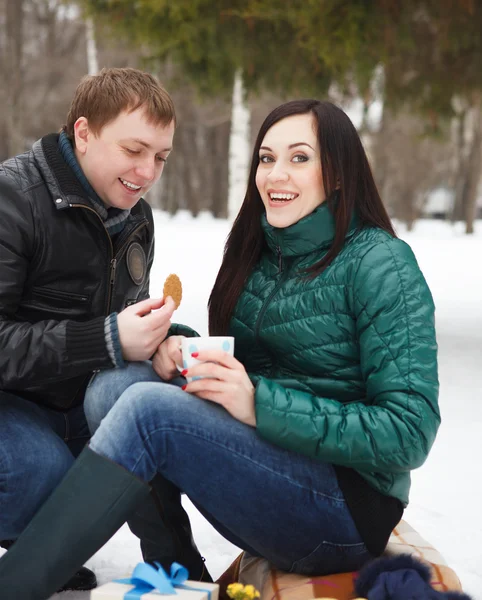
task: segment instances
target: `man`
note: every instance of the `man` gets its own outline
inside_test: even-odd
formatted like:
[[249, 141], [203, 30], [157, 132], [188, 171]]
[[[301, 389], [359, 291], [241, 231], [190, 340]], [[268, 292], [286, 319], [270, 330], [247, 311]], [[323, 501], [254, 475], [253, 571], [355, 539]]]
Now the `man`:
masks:
[[[172, 145], [176, 118], [171, 98], [151, 75], [134, 69], [105, 69], [97, 75], [84, 78], [75, 93], [66, 123], [59, 134], [50, 134], [37, 141], [30, 151], [5, 161], [0, 167], [0, 539], [2, 547], [9, 548], [65, 474], [90, 437], [83, 408], [84, 394], [94, 372], [104, 369], [122, 369], [126, 361], [144, 361], [150, 358], [167, 335], [175, 305], [172, 299], [149, 299], [149, 273], [153, 262], [154, 238], [152, 210], [142, 197], [161, 176]], [[134, 517], [131, 527], [142, 538], [160, 531], [147, 543], [149, 559], [164, 559], [163, 521], [151, 505], [137, 524]], [[95, 575], [84, 567], [61, 589], [91, 589], [96, 586]]]

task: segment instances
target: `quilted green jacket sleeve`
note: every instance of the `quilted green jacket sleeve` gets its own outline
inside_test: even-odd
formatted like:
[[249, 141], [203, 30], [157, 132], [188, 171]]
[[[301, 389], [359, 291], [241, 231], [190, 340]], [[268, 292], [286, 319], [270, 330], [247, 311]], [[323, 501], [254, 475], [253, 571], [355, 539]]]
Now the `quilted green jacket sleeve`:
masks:
[[257, 382], [255, 395], [257, 427], [262, 436], [281, 446], [330, 463], [347, 466], [363, 471], [394, 473], [408, 471], [420, 466], [424, 461], [434, 440], [440, 421], [438, 408], [437, 349], [434, 327], [434, 307], [431, 294], [409, 246], [397, 239], [389, 239], [369, 249], [359, 261], [356, 269], [346, 269], [346, 281], [360, 349], [360, 365], [366, 386], [366, 401], [343, 404], [331, 398], [318, 397], [300, 390], [288, 389], [262, 376]]
[[200, 337], [199, 333], [187, 325], [173, 323], [170, 327], [166, 336], [166, 338], [176, 335], [181, 335], [187, 337]]

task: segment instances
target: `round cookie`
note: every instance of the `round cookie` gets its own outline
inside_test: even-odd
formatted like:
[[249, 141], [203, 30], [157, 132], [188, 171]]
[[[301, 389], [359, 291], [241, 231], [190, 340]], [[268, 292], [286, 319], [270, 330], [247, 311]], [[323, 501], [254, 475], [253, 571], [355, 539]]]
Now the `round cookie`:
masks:
[[171, 274], [166, 278], [163, 289], [163, 295], [165, 299], [167, 296], [171, 296], [176, 304], [176, 308], [178, 308], [181, 302], [182, 296], [182, 286], [181, 282], [179, 278], [176, 274]]

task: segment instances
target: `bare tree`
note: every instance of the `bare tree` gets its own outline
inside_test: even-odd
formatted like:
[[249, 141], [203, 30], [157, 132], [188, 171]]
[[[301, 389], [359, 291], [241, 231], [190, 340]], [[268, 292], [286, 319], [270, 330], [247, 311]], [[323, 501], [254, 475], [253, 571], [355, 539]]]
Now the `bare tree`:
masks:
[[459, 110], [453, 137], [455, 162], [454, 179], [455, 199], [452, 216], [452, 221], [463, 220], [466, 224], [466, 233], [470, 234], [474, 232], [474, 223], [476, 215], [477, 198], [482, 172], [482, 93], [473, 93], [470, 106], [457, 98], [454, 103]]
[[88, 74], [92, 75], [96, 74], [99, 70], [98, 59], [97, 47], [96, 43], [94, 21], [92, 17], [87, 17], [85, 22], [86, 30], [86, 46], [87, 54]]
[[1, 102], [4, 109], [2, 123], [4, 151], [5, 155], [16, 154], [22, 151], [24, 146], [22, 126], [22, 120], [24, 111], [23, 102], [24, 96], [23, 92], [24, 86], [24, 42], [25, 4], [24, 0], [3, 0], [1, 7], [3, 15], [2, 21], [0, 64], [0, 70], [3, 84], [0, 92]]
[[229, 151], [229, 181], [228, 204], [228, 214], [231, 219], [235, 218], [238, 212], [242, 202], [246, 188], [249, 168], [250, 144], [250, 111], [245, 98], [245, 92], [243, 82], [243, 76], [240, 69], [235, 74], [232, 98], [231, 129]]
[[[168, 160], [165, 172], [159, 184], [151, 191], [149, 199], [153, 205], [164, 209], [173, 214], [183, 208], [196, 216], [202, 211], [208, 211], [217, 217], [227, 218], [228, 192], [228, 162], [231, 118], [229, 101], [221, 99], [213, 100], [200, 100], [193, 87], [188, 84], [176, 86], [170, 89], [176, 108], [178, 125], [174, 140], [174, 149]], [[161, 73], [160, 79], [166, 81], [167, 88], [172, 80], [169, 75], [164, 78]]]
[[0, 89], [0, 99], [3, 109], [0, 115], [0, 130], [3, 134], [0, 149], [0, 159], [17, 154], [29, 147], [36, 138], [60, 127], [59, 115], [66, 115], [75, 85], [86, 70], [85, 48], [81, 49], [83, 30], [81, 21], [68, 11], [60, 0], [0, 0], [0, 75], [2, 82]]
[[405, 112], [395, 114], [385, 109], [381, 126], [378, 132], [371, 136], [371, 153], [373, 158], [374, 174], [383, 199], [392, 217], [398, 218], [406, 223], [409, 230], [413, 228], [414, 223], [421, 215], [430, 191], [439, 186], [450, 186], [453, 176], [453, 148], [447, 139], [435, 139], [426, 134], [423, 120]]

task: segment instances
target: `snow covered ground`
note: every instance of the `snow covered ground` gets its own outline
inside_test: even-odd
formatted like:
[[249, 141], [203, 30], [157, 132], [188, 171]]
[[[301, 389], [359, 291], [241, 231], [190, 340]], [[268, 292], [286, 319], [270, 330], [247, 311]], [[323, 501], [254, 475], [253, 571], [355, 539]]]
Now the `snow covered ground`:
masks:
[[[436, 303], [441, 388], [440, 401], [443, 422], [433, 449], [425, 465], [414, 473], [410, 504], [404, 517], [427, 539], [437, 547], [462, 580], [465, 591], [475, 599], [482, 600], [482, 523], [479, 519], [482, 494], [481, 472], [482, 444], [482, 222], [478, 222], [475, 236], [465, 236], [458, 227], [453, 228], [444, 222], [425, 221], [417, 223], [414, 233], [406, 233], [401, 225], [398, 234], [411, 245], [430, 286]], [[183, 283], [184, 292], [182, 304], [176, 315], [176, 321], [187, 323], [202, 333], [207, 334], [207, 300], [220, 263], [224, 241], [229, 229], [229, 223], [203, 215], [195, 219], [183, 212], [172, 218], [157, 212], [156, 258], [152, 273], [151, 296], [161, 295], [164, 279], [171, 272], [178, 273]], [[95, 570], [100, 584], [127, 575], [141, 558], [138, 541], [125, 526], [86, 564]], [[190, 504], [186, 502], [193, 524], [195, 536], [212, 575], [217, 578], [240, 551], [221, 538]], [[54, 596], [55, 600], [87, 600], [90, 594], [70, 592]]]

